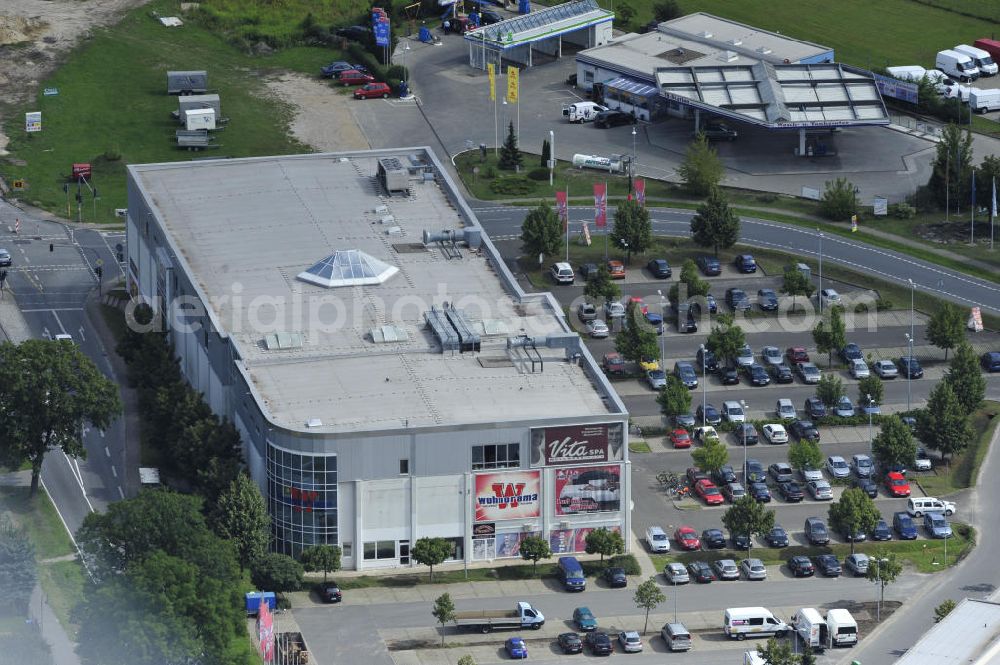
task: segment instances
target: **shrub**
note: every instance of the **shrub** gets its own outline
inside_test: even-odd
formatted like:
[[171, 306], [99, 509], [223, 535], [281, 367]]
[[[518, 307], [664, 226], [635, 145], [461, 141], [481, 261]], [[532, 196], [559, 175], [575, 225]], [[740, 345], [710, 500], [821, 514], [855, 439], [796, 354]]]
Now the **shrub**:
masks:
[[402, 80], [406, 78], [406, 68], [401, 65], [392, 65], [387, 67], [385, 72], [387, 77]]
[[615, 555], [608, 560], [609, 567], [622, 567], [627, 575], [637, 575], [641, 574], [641, 567], [634, 555], [630, 554], [623, 555]]
[[527, 177], [532, 180], [539, 181], [547, 181], [549, 177], [549, 170], [546, 168], [535, 168], [529, 172]]
[[914, 218], [917, 212], [916, 208], [906, 202], [889, 206], [889, 212], [894, 216], [901, 219], [910, 219]]
[[490, 186], [491, 190], [497, 194], [514, 195], [526, 195], [531, 193], [535, 187], [533, 183], [523, 176], [515, 175], [499, 178], [494, 178]]
[[887, 298], [878, 297], [876, 304], [876, 311], [884, 311], [893, 309], [894, 305], [892, 301]]
[[763, 193], [755, 196], [755, 200], [762, 203], [772, 203], [778, 200], [778, 196], [774, 194], [770, 193]]

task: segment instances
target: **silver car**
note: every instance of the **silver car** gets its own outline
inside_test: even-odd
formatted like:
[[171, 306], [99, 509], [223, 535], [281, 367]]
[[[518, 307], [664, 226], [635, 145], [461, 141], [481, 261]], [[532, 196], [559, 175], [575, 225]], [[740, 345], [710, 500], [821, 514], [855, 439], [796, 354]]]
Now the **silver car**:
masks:
[[0, 248], [0, 267], [8, 267], [12, 265], [12, 257], [10, 253], [7, 249]]
[[667, 581], [672, 584], [686, 584], [690, 582], [690, 577], [688, 572], [684, 565], [676, 562], [666, 564], [664, 568], [664, 575]]
[[607, 338], [609, 335], [609, 329], [605, 321], [596, 318], [587, 322], [586, 327], [588, 334], [593, 338]]
[[832, 488], [829, 482], [822, 480], [815, 480], [808, 482], [806, 486], [808, 491], [815, 500], [832, 500], [833, 496]]
[[721, 559], [712, 563], [712, 566], [716, 574], [720, 580], [738, 580], [740, 577], [739, 569], [734, 560], [726, 559]]
[[859, 358], [851, 360], [849, 370], [853, 379], [869, 378], [870, 374], [869, 368], [865, 360]]
[[766, 568], [760, 559], [752, 558], [741, 560], [740, 568], [744, 576], [747, 580], [765, 580], [767, 576]]
[[873, 370], [882, 380], [893, 379], [898, 376], [898, 369], [891, 360], [879, 360], [874, 363]]
[[826, 466], [827, 470], [833, 478], [843, 479], [844, 478], [848, 478], [850, 474], [850, 468], [845, 459], [838, 455], [837, 455], [827, 457]]
[[806, 465], [808, 466], [803, 467], [801, 471], [804, 480], [806, 481], [823, 480], [822, 470], [813, 467]]
[[646, 371], [646, 377], [649, 384], [654, 390], [660, 390], [666, 386], [666, 375], [664, 371], [660, 369]]
[[860, 478], [868, 478], [872, 475], [873, 469], [873, 464], [871, 458], [866, 454], [856, 454], [852, 456], [852, 466], [856, 475]]
[[754, 363], [754, 355], [749, 345], [745, 345], [737, 354], [736, 361], [739, 367], [748, 367]]
[[606, 318], [620, 318], [624, 317], [626, 312], [625, 307], [621, 302], [613, 301], [607, 301], [604, 305], [604, 310]]
[[867, 554], [861, 553], [850, 554], [845, 560], [844, 565], [845, 570], [849, 570], [856, 577], [864, 576], [867, 574], [870, 560]]
[[821, 377], [821, 373], [818, 367], [814, 363], [808, 362], [809, 363], [799, 362], [796, 367], [800, 377], [804, 383], [811, 384], [818, 384]]
[[764, 346], [761, 352], [761, 355], [766, 365], [780, 365], [783, 361], [783, 353], [778, 347], [772, 346]]

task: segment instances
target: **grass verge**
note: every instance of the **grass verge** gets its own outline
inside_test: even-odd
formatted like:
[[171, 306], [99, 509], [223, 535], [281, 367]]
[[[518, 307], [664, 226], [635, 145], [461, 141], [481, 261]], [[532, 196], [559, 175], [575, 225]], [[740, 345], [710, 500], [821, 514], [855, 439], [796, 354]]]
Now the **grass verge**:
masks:
[[981, 465], [989, 448], [991, 440], [1000, 421], [1000, 403], [993, 401], [987, 401], [972, 414], [971, 419], [976, 435], [971, 446], [955, 458], [946, 466], [936, 466], [934, 475], [919, 478], [918, 483], [925, 493], [931, 496], [944, 496], [976, 485]]
[[650, 445], [645, 441], [629, 441], [629, 451], [632, 453], [650, 453], [651, 449]]
[[72, 620], [73, 609], [83, 602], [87, 580], [85, 571], [78, 560], [72, 561], [59, 561], [41, 564], [39, 571], [39, 579], [46, 596], [46, 600], [71, 639], [75, 640], [79, 630], [79, 625]]

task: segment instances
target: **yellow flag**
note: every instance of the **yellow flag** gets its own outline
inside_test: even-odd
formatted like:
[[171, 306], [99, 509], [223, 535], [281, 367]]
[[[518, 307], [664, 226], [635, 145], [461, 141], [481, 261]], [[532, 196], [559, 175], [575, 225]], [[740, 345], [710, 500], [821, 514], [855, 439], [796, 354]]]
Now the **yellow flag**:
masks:
[[493, 63], [487, 63], [487, 69], [489, 81], [489, 96], [491, 101], [496, 101], [495, 71]]
[[515, 66], [508, 66], [507, 103], [516, 103], [518, 100], [518, 91], [519, 83], [518, 79], [519, 73], [519, 69]]

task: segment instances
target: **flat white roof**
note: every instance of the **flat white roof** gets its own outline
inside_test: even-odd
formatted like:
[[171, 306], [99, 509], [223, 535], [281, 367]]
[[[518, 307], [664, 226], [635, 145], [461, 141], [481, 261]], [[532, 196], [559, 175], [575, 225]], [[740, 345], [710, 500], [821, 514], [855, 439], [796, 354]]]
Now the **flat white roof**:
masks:
[[[232, 337], [264, 410], [274, 423], [294, 431], [348, 432], [579, 417], [622, 412], [616, 397], [606, 402], [581, 365], [567, 362], [564, 349], [538, 348], [545, 370], [533, 372], [507, 355], [506, 340], [524, 331], [533, 336], [566, 332], [562, 318], [543, 296], [526, 298], [509, 290], [492, 265], [499, 260], [488, 240], [479, 253], [459, 244], [457, 254], [422, 242], [422, 231], [458, 230], [479, 223], [445, 189], [451, 181], [425, 178], [425, 168], [410, 169], [408, 194], [379, 195], [375, 175], [379, 153], [301, 155], [130, 166], [131, 175], [164, 228], [179, 264], [209, 304], [210, 317], [221, 334]], [[339, 250], [358, 250], [400, 271], [378, 285], [327, 288], [297, 279], [298, 274]], [[483, 342], [480, 353], [444, 353], [425, 323], [424, 313], [449, 302], [464, 312]], [[426, 168], [430, 152], [408, 147], [395, 154], [403, 165], [413, 165], [409, 155], [420, 151]], [[371, 336], [383, 326], [394, 326], [401, 334]]]
[[697, 12], [658, 24], [658, 31], [681, 38], [699, 42], [717, 52], [726, 51], [741, 51], [776, 57], [782, 60], [786, 59], [793, 63], [806, 59], [818, 57], [833, 52], [832, 48], [758, 28], [703, 12]]
[[932, 627], [896, 661], [896, 665], [988, 665], [1000, 661], [1000, 602], [967, 598], [958, 603], [946, 618]]
[[586, 28], [601, 23], [613, 21], [614, 13], [601, 8], [595, 0], [575, 0], [563, 4], [537, 9], [528, 14], [518, 16], [472, 30], [465, 35], [465, 40], [480, 43], [485, 39], [487, 44], [496, 47], [509, 48], [544, 39], [550, 39], [558, 35]]

